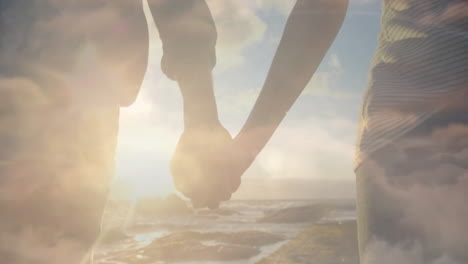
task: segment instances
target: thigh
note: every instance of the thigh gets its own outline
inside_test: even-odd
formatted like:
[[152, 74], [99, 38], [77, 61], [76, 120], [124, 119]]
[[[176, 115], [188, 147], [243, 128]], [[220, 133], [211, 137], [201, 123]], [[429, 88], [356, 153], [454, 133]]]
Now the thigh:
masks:
[[5, 101], [0, 112], [0, 141], [4, 146], [0, 150], [0, 258], [12, 264], [78, 263], [88, 253], [99, 233], [100, 221], [114, 167], [113, 160], [117, 135], [118, 107], [94, 108], [85, 109], [68, 105], [50, 105], [37, 99], [41, 97], [39, 89], [28, 83], [22, 83], [17, 79], [8, 83], [15, 88], [13, 92], [5, 86], [5, 80], [0, 85], [0, 97]]
[[465, 118], [455, 117], [449, 118], [439, 116], [373, 154], [357, 169], [358, 213], [358, 221], [361, 259], [362, 263], [386, 263], [385, 258], [394, 263], [437, 263], [443, 260], [453, 263], [467, 263], [468, 257], [466, 250], [468, 246], [468, 208], [466, 204], [468, 200], [468, 127]]

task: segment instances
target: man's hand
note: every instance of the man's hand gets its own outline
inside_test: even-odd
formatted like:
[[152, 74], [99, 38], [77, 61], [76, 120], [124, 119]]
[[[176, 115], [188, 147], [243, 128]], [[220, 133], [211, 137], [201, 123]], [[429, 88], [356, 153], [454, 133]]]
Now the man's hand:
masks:
[[191, 199], [195, 208], [208, 207], [213, 209], [218, 207], [220, 202], [229, 200], [231, 196], [239, 187], [241, 183], [241, 177], [254, 161], [261, 149], [257, 148], [255, 143], [262, 140], [257, 139], [262, 136], [261, 131], [255, 131], [247, 133], [242, 133], [232, 140], [230, 135], [218, 122], [213, 126], [209, 126], [202, 128], [188, 128], [182, 135], [172, 160], [171, 167], [174, 180], [177, 189], [187, 197]]
[[232, 146], [232, 139], [228, 131], [218, 123], [216, 125], [194, 128], [189, 128], [185, 130], [181, 137], [171, 162], [171, 169], [176, 189], [183, 193], [186, 197], [191, 198], [194, 208], [208, 207], [213, 209], [218, 207], [221, 201], [225, 201], [230, 199], [232, 193], [238, 188], [240, 181], [235, 179], [229, 169], [232, 156], [228, 154]]

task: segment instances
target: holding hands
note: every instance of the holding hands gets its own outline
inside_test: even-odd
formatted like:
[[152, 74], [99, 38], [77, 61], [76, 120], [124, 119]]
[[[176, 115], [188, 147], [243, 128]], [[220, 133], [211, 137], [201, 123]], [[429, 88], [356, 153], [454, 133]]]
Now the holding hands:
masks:
[[231, 136], [220, 123], [214, 126], [199, 128], [189, 128], [184, 131], [179, 141], [171, 162], [171, 170], [176, 188], [187, 197], [191, 199], [192, 203], [195, 208], [208, 207], [213, 209], [218, 207], [220, 202], [231, 199], [231, 194], [239, 188], [240, 180], [240, 175], [234, 175], [227, 171], [224, 165], [232, 161], [227, 153], [233, 142]]
[[255, 159], [255, 152], [248, 151], [248, 148], [242, 144], [238, 138], [232, 139], [228, 131], [219, 123], [209, 126], [198, 128], [186, 128], [181, 137], [171, 161], [171, 170], [176, 188], [187, 197], [191, 199], [192, 203], [195, 208], [209, 207], [211, 210], [219, 207], [220, 202], [229, 200], [231, 196], [239, 187], [241, 183], [241, 177]]
[[239, 188], [241, 175], [249, 166], [239, 164], [250, 164], [253, 160], [249, 162], [243, 161], [247, 157], [235, 143], [230, 134], [219, 122], [213, 88], [211, 73], [216, 63], [216, 55], [215, 48], [217, 36], [216, 28], [209, 9], [204, 0], [174, 0], [168, 1], [150, 0], [153, 11], [153, 15], [163, 44], [163, 55], [161, 63], [161, 68], [167, 77], [178, 82], [183, 97], [185, 128], [180, 138], [171, 162], [171, 170], [176, 189], [192, 201], [193, 206], [197, 208], [207, 207], [212, 208], [217, 208], [220, 202], [231, 199], [231, 194]]
[[220, 202], [231, 199], [231, 194], [237, 190], [240, 184], [240, 179], [245, 169], [240, 169], [239, 165], [243, 163], [242, 159], [246, 157], [228, 132], [221, 124], [218, 119], [217, 110], [212, 84], [210, 70], [192, 70], [183, 71], [178, 80], [184, 99], [184, 131], [180, 138], [171, 162], [171, 170], [176, 189], [190, 199], [195, 208], [209, 207], [213, 209], [218, 207]]
[[342, 0], [319, 1], [315, 0], [298, 0], [289, 17], [280, 42], [262, 90], [248, 119], [238, 136], [234, 140], [219, 122], [213, 88], [211, 72], [216, 62], [215, 48], [217, 35], [216, 28], [205, 0], [150, 0], [157, 11], [153, 13], [163, 44], [164, 55], [162, 61], [163, 72], [170, 78], [178, 82], [184, 101], [185, 130], [180, 139], [171, 163], [172, 172], [176, 188], [193, 201], [193, 206], [216, 208], [221, 201], [230, 199], [232, 193], [238, 189], [241, 176], [248, 168], [279, 126], [286, 114], [309, 82], [336, 36], [345, 17], [348, 1]]

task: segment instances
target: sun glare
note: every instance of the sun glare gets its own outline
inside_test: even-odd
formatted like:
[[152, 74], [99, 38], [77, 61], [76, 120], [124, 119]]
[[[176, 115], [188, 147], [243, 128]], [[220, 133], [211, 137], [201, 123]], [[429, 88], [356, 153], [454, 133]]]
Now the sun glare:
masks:
[[132, 200], [137, 200], [142, 198], [165, 197], [169, 195], [174, 192], [174, 187], [172, 182], [171, 177], [160, 177], [156, 176], [150, 177], [143, 175], [142, 176], [136, 175], [130, 175], [132, 176], [125, 177], [124, 181], [127, 186]]
[[138, 120], [142, 120], [150, 118], [150, 116], [154, 109], [153, 103], [151, 101], [150, 97], [142, 91], [141, 95], [138, 98], [131, 106], [126, 108], [122, 108], [121, 113], [121, 121], [124, 122]]

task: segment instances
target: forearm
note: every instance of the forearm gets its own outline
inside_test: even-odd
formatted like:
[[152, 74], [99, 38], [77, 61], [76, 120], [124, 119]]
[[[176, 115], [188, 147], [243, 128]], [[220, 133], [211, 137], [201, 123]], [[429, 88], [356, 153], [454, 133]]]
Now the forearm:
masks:
[[195, 5], [200, 2], [205, 2], [202, 0], [147, 0], [156, 25], [160, 35], [163, 39], [166, 37], [172, 38], [173, 33], [178, 33], [176, 32], [172, 32], [173, 29], [181, 24], [183, 19], [187, 19], [190, 15], [192, 20], [196, 16], [194, 10]]
[[217, 125], [219, 123], [217, 109], [213, 87], [211, 72], [203, 69], [194, 68], [184, 74], [183, 77], [178, 79], [178, 83], [182, 94], [184, 107], [184, 123], [186, 128], [209, 127], [213, 125]]
[[164, 56], [170, 57], [170, 60], [179, 62], [180, 67], [185, 66], [188, 68], [196, 66], [205, 65], [211, 69], [215, 66], [215, 48], [217, 37], [216, 28], [208, 6], [204, 0], [149, 0], [151, 11], [163, 45]]
[[219, 123], [218, 118], [211, 74], [216, 61], [215, 47], [217, 35], [216, 28], [209, 9], [204, 0], [149, 0], [151, 10], [163, 44], [162, 70], [169, 78], [177, 80], [183, 97], [185, 128], [206, 127]]
[[298, 0], [288, 20], [276, 54], [261, 93], [245, 125], [236, 140], [245, 145], [256, 155], [268, 141], [300, 94], [309, 82], [336, 36], [344, 19], [347, 7], [347, 0]]

